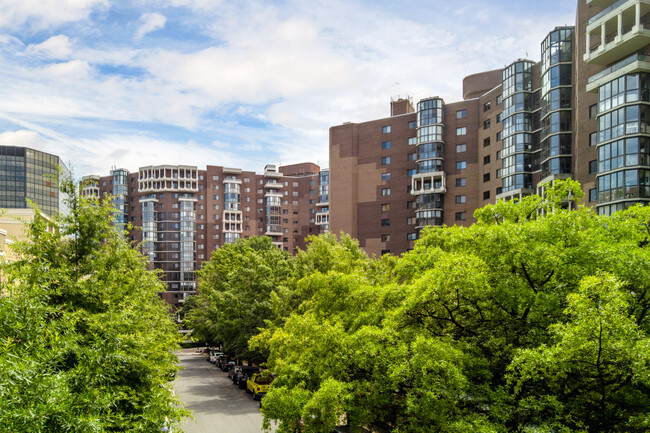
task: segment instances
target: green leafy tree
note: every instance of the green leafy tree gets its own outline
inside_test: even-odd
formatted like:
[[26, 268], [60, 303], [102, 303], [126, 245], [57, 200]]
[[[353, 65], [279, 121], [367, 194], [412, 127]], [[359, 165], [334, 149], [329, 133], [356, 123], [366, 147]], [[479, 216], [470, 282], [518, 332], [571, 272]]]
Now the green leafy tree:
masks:
[[30, 239], [16, 246], [19, 261], [4, 265], [0, 305], [0, 430], [15, 432], [158, 432], [163, 425], [176, 425], [186, 413], [174, 396], [170, 381], [177, 370], [176, 358], [172, 351], [177, 347], [179, 335], [166, 307], [156, 294], [164, 288], [157, 275], [147, 269], [145, 259], [124, 240], [124, 234], [112, 226], [113, 212], [112, 207], [78, 196], [70, 180], [61, 187], [71, 214], [56, 219], [55, 230], [37, 213], [29, 228]]
[[265, 325], [265, 321], [274, 317], [270, 293], [283, 290], [283, 286], [289, 281], [293, 271], [293, 263], [289, 254], [276, 247], [268, 237], [252, 237], [233, 244], [228, 244], [214, 251], [210, 260], [204, 264], [199, 274], [199, 294], [194, 302], [201, 307], [192, 309], [184, 319], [187, 326], [194, 329], [195, 338], [222, 344], [226, 352], [251, 361], [264, 361], [265, 354], [249, 350], [248, 340]]
[[[298, 273], [285, 306], [285, 319], [271, 324], [251, 343], [269, 352], [269, 365], [279, 376], [263, 403], [266, 420], [280, 420], [280, 431], [292, 431], [300, 422], [305, 432], [328, 432], [339, 422], [346, 422], [354, 428], [371, 427], [379, 431], [407, 432], [524, 431], [643, 431], [649, 410], [644, 349], [647, 345], [650, 273], [650, 214], [646, 208], [634, 208], [613, 217], [601, 217], [578, 204], [582, 193], [573, 180], [547, 185], [543, 196], [502, 203], [476, 211], [478, 223], [468, 227], [436, 227], [426, 230], [412, 251], [394, 259], [371, 260], [353, 252], [354, 241], [319, 237], [297, 261]], [[594, 367], [581, 364], [593, 354], [598, 320], [618, 322], [606, 328], [607, 366], [596, 381]], [[583, 386], [588, 395], [581, 402], [569, 392]], [[607, 314], [594, 307], [595, 292], [608, 307]], [[623, 398], [628, 393], [636, 400], [633, 406]], [[548, 380], [548, 386], [534, 386]]]
[[543, 344], [535, 348], [520, 350], [510, 366], [512, 377], [516, 382], [515, 392], [519, 398], [519, 404], [528, 415], [527, 423], [551, 430], [560, 426], [577, 430], [619, 432], [647, 431], [650, 426], [650, 398], [648, 394], [650, 375], [650, 339], [638, 327], [630, 308], [632, 300], [630, 293], [621, 289], [621, 283], [613, 276], [605, 274], [583, 278], [578, 291], [567, 295], [568, 306], [565, 311], [569, 321], [552, 325], [554, 339], [550, 345]]

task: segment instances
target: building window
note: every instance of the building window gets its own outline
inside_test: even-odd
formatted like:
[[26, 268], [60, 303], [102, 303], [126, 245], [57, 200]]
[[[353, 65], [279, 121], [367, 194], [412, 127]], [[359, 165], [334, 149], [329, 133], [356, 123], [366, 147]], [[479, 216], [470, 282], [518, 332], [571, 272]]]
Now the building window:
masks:
[[383, 150], [390, 149], [391, 147], [391, 142], [389, 141], [386, 141], [382, 142], [382, 148]]
[[467, 110], [465, 109], [461, 110], [456, 111], [456, 118], [458, 119], [462, 119], [467, 117]]
[[467, 128], [465, 127], [460, 127], [456, 128], [456, 135], [459, 136], [463, 136], [467, 134]]
[[416, 129], [417, 127], [417, 121], [412, 121], [408, 122], [408, 129]]
[[500, 130], [498, 133], [497, 131], [496, 137], [496, 141], [501, 141], [502, 133]]
[[496, 104], [499, 105], [502, 103], [502, 95], [498, 95], [496, 98]]
[[414, 209], [415, 207], [415, 203], [417, 202], [413, 201], [408, 201], [406, 204], [406, 208], [409, 209]]
[[456, 153], [461, 153], [466, 152], [466, 144], [457, 144], [456, 147]]
[[592, 119], [596, 118], [598, 113], [598, 109], [597, 104], [594, 104], [589, 107], [589, 118]]
[[484, 191], [483, 194], [483, 200], [488, 200], [490, 197], [490, 191]]
[[391, 158], [389, 157], [382, 157], [381, 162], [382, 165], [390, 165], [391, 161]]
[[381, 219], [381, 225], [382, 227], [389, 226], [390, 226], [390, 219]]
[[462, 187], [466, 186], [466, 178], [462, 177], [464, 178], [457, 178], [455, 181], [455, 183], [456, 187]]
[[391, 195], [391, 191], [390, 188], [382, 188], [381, 193], [382, 196], [389, 196]]
[[497, 187], [496, 190], [496, 195], [498, 195], [502, 193], [502, 187]]
[[456, 212], [455, 215], [455, 220], [458, 221], [464, 221], [466, 218], [466, 212]]
[[490, 146], [490, 137], [488, 137], [483, 140], [483, 146], [486, 147]]
[[488, 101], [484, 103], [483, 108], [484, 112], [487, 111], [489, 111], [491, 107], [491, 101]]
[[597, 171], [597, 160], [592, 160], [590, 161], [589, 162], [589, 172], [590, 174], [598, 172]]
[[383, 126], [382, 129], [382, 134], [386, 134], [391, 132], [391, 126], [389, 125], [387, 126]]
[[501, 171], [502, 171], [501, 169], [497, 169], [495, 175], [496, 178], [501, 178]]
[[381, 241], [384, 242], [389, 242], [390, 240], [390, 234], [382, 234], [381, 237]]
[[498, 113], [496, 116], [496, 123], [500, 123], [501, 122], [502, 114], [503, 113]]
[[416, 218], [414, 217], [408, 217], [407, 220], [407, 225], [415, 225], [416, 223]]
[[391, 173], [382, 173], [381, 176], [382, 181], [385, 181], [390, 180], [391, 176]]
[[597, 199], [597, 189], [595, 188], [589, 190], [589, 201], [592, 202], [596, 201]]
[[501, 160], [501, 150], [500, 150], [496, 152], [496, 160]]
[[456, 169], [459, 170], [466, 169], [466, 161], [460, 161], [456, 162]]
[[417, 158], [417, 154], [415, 153], [409, 153], [407, 156], [407, 160], [410, 161], [415, 161]]
[[410, 178], [415, 174], [416, 174], [417, 170], [415, 169], [411, 169], [407, 170], [407, 177]]
[[598, 141], [598, 133], [596, 132], [589, 134], [590, 142], [590, 146], [596, 146]]
[[408, 144], [409, 146], [418, 144], [417, 143], [417, 137], [412, 137], [408, 138]]
[[490, 155], [487, 155], [483, 157], [483, 164], [486, 165], [484, 164], [489, 164], [490, 162]]
[[458, 204], [466, 203], [466, 195], [459, 195], [455, 196], [455, 203]]
[[490, 127], [490, 119], [488, 119], [483, 122], [483, 128], [485, 129], [489, 129]]
[[381, 204], [381, 211], [383, 212], [390, 211], [390, 203], [384, 203], [386, 204]]
[[490, 173], [485, 173], [483, 176], [483, 181], [484, 183], [490, 181]]
[[416, 233], [407, 233], [407, 240], [412, 241], [416, 240]]

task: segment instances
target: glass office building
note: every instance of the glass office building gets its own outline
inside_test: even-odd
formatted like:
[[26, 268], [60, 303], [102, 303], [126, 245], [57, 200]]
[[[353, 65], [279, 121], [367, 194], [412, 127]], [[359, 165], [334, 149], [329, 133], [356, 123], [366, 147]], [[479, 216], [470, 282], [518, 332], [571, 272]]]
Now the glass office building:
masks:
[[29, 201], [34, 202], [42, 212], [49, 216], [54, 216], [58, 211], [65, 212], [63, 203], [59, 188], [59, 179], [69, 177], [70, 173], [68, 169], [58, 156], [25, 147], [0, 146], [0, 209], [20, 209], [29, 208]]

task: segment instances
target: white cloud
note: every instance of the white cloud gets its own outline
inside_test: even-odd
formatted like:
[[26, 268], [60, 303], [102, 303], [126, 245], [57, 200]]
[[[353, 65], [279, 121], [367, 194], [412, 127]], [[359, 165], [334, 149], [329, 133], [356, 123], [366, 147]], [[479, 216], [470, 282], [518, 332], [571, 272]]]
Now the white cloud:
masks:
[[141, 16], [139, 21], [142, 23], [139, 27], [134, 38], [138, 40], [148, 33], [164, 28], [167, 20], [165, 16], [159, 13], [146, 13]]
[[78, 79], [83, 79], [88, 76], [91, 69], [87, 62], [82, 60], [73, 60], [68, 62], [56, 63], [51, 64], [41, 69], [44, 75], [52, 77], [60, 77], [68, 81], [72, 81], [76, 83]]
[[65, 59], [69, 58], [73, 51], [72, 49], [72, 45], [69, 38], [65, 35], [57, 35], [52, 37], [39, 44], [31, 44], [26, 47], [25, 53], [29, 55], [36, 55], [43, 56], [50, 59]]
[[43, 151], [47, 151], [47, 141], [42, 138], [37, 132], [29, 130], [18, 130], [16, 131], [7, 131], [0, 134], [0, 145], [5, 146], [9, 146], [28, 147]]
[[98, 9], [102, 9], [108, 6], [108, 0], [0, 0], [0, 28], [15, 28], [26, 23], [36, 30], [40, 30], [55, 27], [64, 23], [86, 19], [93, 10]]

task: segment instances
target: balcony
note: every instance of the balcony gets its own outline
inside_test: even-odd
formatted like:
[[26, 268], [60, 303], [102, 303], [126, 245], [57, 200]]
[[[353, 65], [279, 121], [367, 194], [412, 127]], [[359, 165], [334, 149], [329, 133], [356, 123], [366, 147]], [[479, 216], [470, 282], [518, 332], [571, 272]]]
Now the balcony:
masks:
[[264, 171], [264, 176], [266, 177], [275, 178], [279, 178], [283, 176], [283, 174], [279, 172], [278, 168], [274, 165], [269, 164], [265, 166]]
[[595, 64], [606, 65], [625, 57], [639, 50], [650, 42], [650, 0], [619, 0], [590, 19], [586, 29], [586, 52], [583, 57], [583, 61]]
[[267, 223], [266, 228], [265, 236], [282, 236], [283, 233], [281, 225], [272, 224], [268, 225]]
[[265, 192], [264, 197], [277, 197], [282, 198], [283, 196], [283, 195], [282, 191], [279, 191], [274, 189], [270, 189], [266, 191]]
[[625, 75], [641, 71], [650, 71], [650, 57], [640, 54], [635, 54], [590, 77], [587, 84], [586, 89], [589, 92], [597, 92], [600, 86], [615, 79]]
[[320, 213], [315, 213], [316, 217], [315, 222], [316, 225], [325, 225], [329, 224], [329, 212], [324, 212]]
[[586, 0], [586, 4], [589, 6], [602, 7], [606, 7], [610, 5], [615, 1], [611, 0]]
[[268, 180], [267, 181], [264, 186], [264, 188], [270, 188], [279, 189], [283, 187], [282, 183]]
[[446, 193], [446, 177], [444, 172], [432, 172], [428, 173], [419, 173], [412, 176], [412, 183], [411, 194], [414, 195], [430, 194], [435, 193], [442, 194]]

